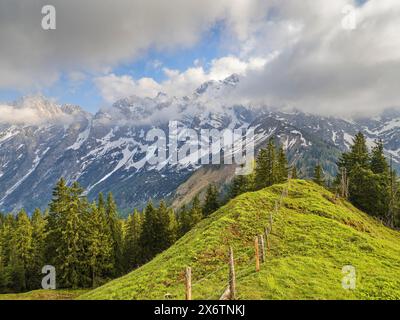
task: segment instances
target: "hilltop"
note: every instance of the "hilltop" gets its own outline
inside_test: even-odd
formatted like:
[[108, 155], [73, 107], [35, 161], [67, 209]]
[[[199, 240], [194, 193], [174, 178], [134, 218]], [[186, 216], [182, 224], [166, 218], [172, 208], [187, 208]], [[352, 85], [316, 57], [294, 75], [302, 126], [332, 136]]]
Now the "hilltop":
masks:
[[[312, 182], [300, 180], [290, 181], [288, 196], [283, 199], [279, 212], [274, 212], [274, 204], [280, 197], [287, 184], [276, 185], [259, 191], [244, 194], [231, 201], [208, 218], [204, 220], [169, 249], [145, 265], [127, 275], [83, 295], [79, 299], [164, 299], [168, 297], [174, 299], [185, 299], [184, 272], [186, 266], [192, 267], [193, 289], [193, 299], [218, 299], [226, 288], [228, 276], [228, 249], [230, 245], [234, 248], [237, 278], [237, 293], [239, 299], [400, 299], [400, 233], [384, 226], [378, 221], [355, 208], [345, 200], [335, 199], [333, 194]], [[259, 273], [255, 273], [254, 254], [254, 237], [262, 233], [269, 224], [270, 213], [273, 213], [273, 227], [271, 237], [271, 249]], [[355, 290], [345, 290], [342, 286], [343, 273], [342, 268], [347, 265], [355, 267], [357, 279]]]

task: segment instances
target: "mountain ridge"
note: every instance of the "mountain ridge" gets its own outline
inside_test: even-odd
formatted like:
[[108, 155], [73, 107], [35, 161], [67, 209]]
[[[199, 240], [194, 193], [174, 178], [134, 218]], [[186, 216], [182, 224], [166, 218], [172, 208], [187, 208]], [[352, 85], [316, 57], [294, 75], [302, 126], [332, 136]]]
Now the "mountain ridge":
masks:
[[[50, 199], [53, 186], [60, 177], [64, 177], [69, 183], [76, 180], [85, 188], [90, 198], [95, 198], [98, 192], [113, 192], [120, 208], [125, 212], [144, 205], [150, 199], [157, 201], [164, 197], [173, 202], [178, 188], [203, 166], [198, 164], [154, 166], [148, 164], [138, 169], [134, 165], [143, 158], [150, 143], [145, 138], [145, 133], [155, 126], [167, 132], [169, 119], [177, 120], [180, 125], [199, 132], [203, 129], [245, 129], [251, 127], [255, 129], [256, 149], [262, 147], [270, 137], [275, 137], [286, 149], [290, 164], [297, 166], [303, 177], [309, 177], [313, 166], [319, 161], [323, 163], [326, 174], [332, 177], [335, 173], [337, 156], [348, 148], [354, 135], [361, 130], [367, 135], [368, 144], [372, 146], [375, 139], [383, 138], [387, 156], [392, 156], [398, 169], [400, 161], [400, 118], [392, 118], [397, 113], [389, 111], [380, 118], [365, 120], [352, 120], [306, 114], [299, 111], [287, 112], [244, 105], [228, 104], [224, 98], [234, 91], [240, 79], [236, 74], [224, 80], [208, 82], [199, 87], [192, 95], [181, 98], [171, 97], [161, 94], [154, 98], [131, 97], [119, 100], [110, 108], [101, 110], [92, 115], [73, 105], [58, 105], [53, 101], [48, 101], [43, 96], [36, 98], [29, 97], [14, 104], [27, 107], [30, 100], [33, 108], [50, 112], [50, 121], [43, 124], [8, 124], [0, 122], [0, 211], [15, 211], [24, 207], [31, 213], [35, 207], [45, 208]], [[56, 114], [64, 114], [72, 120], [66, 122], [54, 120], [53, 108], [58, 108]], [[228, 177], [218, 182], [223, 184], [229, 181]]]

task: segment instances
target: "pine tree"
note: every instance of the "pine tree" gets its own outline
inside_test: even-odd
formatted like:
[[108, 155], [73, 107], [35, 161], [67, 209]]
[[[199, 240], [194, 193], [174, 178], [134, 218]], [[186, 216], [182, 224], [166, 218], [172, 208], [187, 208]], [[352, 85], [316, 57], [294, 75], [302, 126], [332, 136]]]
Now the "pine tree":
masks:
[[155, 254], [159, 253], [163, 251], [168, 248], [173, 242], [173, 235], [170, 229], [170, 213], [168, 209], [164, 200], [162, 200], [156, 213], [156, 221], [155, 225], [156, 231], [156, 236], [155, 241], [156, 243]]
[[375, 174], [369, 169], [365, 169], [360, 166], [355, 166], [352, 171], [350, 176], [349, 197], [350, 202], [361, 210], [374, 216], [384, 219], [389, 209], [390, 197], [390, 191], [387, 179], [388, 178], [381, 174]]
[[1, 286], [0, 291], [7, 292], [8, 290], [12, 290], [16, 291], [20, 290], [21, 282], [16, 285], [13, 281], [13, 276], [16, 269], [14, 264], [16, 259], [12, 259], [12, 257], [15, 257], [15, 239], [14, 235], [15, 229], [15, 220], [12, 214], [6, 215], [1, 215], [2, 219], [0, 229], [0, 253], [1, 267], [2, 271], [0, 276], [1, 280]]
[[383, 220], [387, 220], [388, 213], [390, 210], [392, 201], [391, 192], [391, 175], [383, 151], [383, 142], [378, 140], [370, 155], [366, 143], [366, 139], [362, 133], [358, 133], [354, 139], [354, 142], [350, 149], [350, 152], [342, 154], [338, 163], [339, 171], [336, 182], [343, 180], [343, 173], [345, 173], [348, 189], [349, 198], [350, 202], [358, 208], [370, 214], [378, 217]]
[[219, 207], [218, 195], [218, 191], [217, 187], [213, 184], [210, 184], [207, 189], [205, 197], [205, 200], [203, 208], [203, 213], [205, 217], [209, 216], [212, 213], [216, 211]]
[[136, 209], [128, 218], [126, 224], [126, 234], [124, 242], [124, 250], [125, 270], [129, 272], [130, 271], [140, 266], [142, 261], [141, 256], [141, 249], [140, 240], [142, 229], [142, 221], [141, 214]]
[[378, 174], [389, 174], [389, 169], [387, 161], [384, 155], [384, 148], [383, 141], [379, 140], [375, 142], [376, 144], [372, 149], [370, 161], [370, 167], [373, 173]]
[[370, 169], [370, 159], [365, 137], [361, 132], [356, 134], [353, 140], [353, 144], [350, 149], [350, 152], [342, 154], [339, 160], [338, 165], [339, 169], [346, 168], [347, 172], [350, 174], [353, 168], [356, 166], [363, 169]]
[[203, 214], [201, 205], [198, 194], [193, 198], [191, 210], [189, 211], [190, 221], [191, 227], [193, 227], [202, 220], [203, 216]]
[[33, 257], [31, 266], [29, 272], [29, 277], [28, 286], [30, 290], [36, 289], [40, 288], [41, 280], [43, 276], [41, 273], [41, 270], [45, 264], [45, 257], [46, 237], [47, 235], [46, 230], [46, 226], [47, 222], [40, 209], [35, 209], [34, 213], [33, 213], [31, 218], [32, 232], [32, 249]]
[[55, 188], [52, 201], [50, 207], [47, 229], [49, 236], [47, 251], [47, 257], [51, 257], [51, 264], [56, 266], [58, 283], [60, 287], [71, 288], [78, 288], [82, 277], [86, 273], [82, 269], [81, 254], [84, 250], [81, 215], [82, 207], [81, 196], [82, 190], [77, 183], [74, 183], [71, 188], [67, 187], [64, 179], [60, 179]]
[[142, 227], [142, 230], [139, 242], [142, 249], [142, 256], [141, 263], [144, 263], [152, 259], [157, 252], [158, 245], [156, 241], [157, 236], [156, 235], [157, 213], [151, 201], [149, 201], [144, 211], [144, 219]]
[[325, 186], [325, 182], [324, 173], [321, 165], [319, 163], [315, 166], [314, 170], [313, 181], [319, 185], [324, 186]]
[[294, 179], [298, 179], [297, 169], [295, 165], [293, 165], [291, 173], [291, 178]]
[[91, 282], [92, 287], [95, 287], [98, 283], [98, 281], [106, 277], [109, 273], [113, 266], [112, 256], [113, 246], [107, 226], [106, 217], [103, 210], [100, 210], [98, 204], [93, 203], [90, 207], [87, 217], [86, 226], [86, 238], [85, 236], [86, 248], [85, 257], [90, 268]]
[[[109, 228], [109, 234], [112, 241], [113, 252], [112, 257], [113, 255], [113, 276], [117, 276], [122, 274], [123, 270], [123, 260], [122, 249], [123, 245], [122, 236], [122, 225], [118, 215], [118, 211], [112, 193], [110, 192], [107, 197], [107, 200], [105, 208], [106, 216], [106, 222]], [[99, 198], [99, 208], [101, 204], [101, 198]]]
[[277, 177], [275, 182], [278, 183], [282, 183], [286, 181], [287, 181], [289, 168], [288, 167], [288, 162], [286, 157], [286, 153], [281, 145], [278, 152], [277, 163], [276, 177]]
[[266, 149], [261, 149], [258, 154], [256, 161], [255, 174], [255, 186], [256, 190], [259, 190], [268, 186], [268, 180], [269, 182], [268, 173], [269, 175], [268, 166], [268, 153]]
[[229, 198], [232, 199], [238, 196], [239, 195], [249, 191], [248, 177], [243, 175], [239, 175], [234, 177], [230, 185], [229, 190]]
[[22, 278], [21, 289], [24, 290], [28, 288], [27, 284], [28, 280], [28, 270], [30, 270], [33, 259], [32, 227], [29, 218], [26, 212], [22, 209], [17, 215], [16, 222], [16, 226], [14, 235], [15, 239], [15, 255], [22, 273], [23, 273]]
[[178, 220], [176, 214], [173, 209], [170, 209], [169, 212], [169, 227], [170, 241], [169, 246], [170, 246], [175, 243], [178, 238], [179, 232], [179, 225]]
[[183, 205], [180, 209], [178, 213], [178, 222], [179, 230], [178, 234], [180, 238], [181, 237], [189, 231], [190, 231], [191, 227], [191, 223], [189, 214], [189, 210], [188, 210], [186, 205]]
[[[9, 274], [7, 270], [1, 254], [0, 252], [0, 293], [4, 293], [8, 290], [7, 289], [9, 286], [10, 279], [9, 278]], [[1, 238], [0, 239], [0, 250], [2, 245]]]

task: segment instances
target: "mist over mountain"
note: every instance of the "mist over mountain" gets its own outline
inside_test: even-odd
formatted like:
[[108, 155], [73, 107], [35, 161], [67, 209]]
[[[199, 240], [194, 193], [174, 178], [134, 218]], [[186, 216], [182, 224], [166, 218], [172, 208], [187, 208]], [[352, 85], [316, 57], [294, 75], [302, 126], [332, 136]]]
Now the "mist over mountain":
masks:
[[[388, 110], [379, 117], [351, 119], [327, 117], [295, 111], [288, 112], [262, 106], [236, 104], [230, 101], [240, 81], [239, 75], [232, 75], [223, 81], [207, 81], [190, 95], [183, 97], [171, 97], [160, 92], [155, 98], [127, 97], [116, 102], [109, 108], [102, 109], [93, 115], [74, 105], [59, 105], [55, 102], [42, 96], [33, 96], [22, 98], [14, 103], [0, 105], [0, 110], [9, 110], [1, 115], [0, 123], [0, 211], [15, 211], [23, 207], [31, 212], [35, 207], [45, 208], [50, 200], [52, 188], [60, 177], [64, 177], [68, 182], [77, 181], [84, 187], [89, 198], [93, 198], [100, 192], [113, 192], [119, 207], [126, 212], [141, 206], [151, 198], [156, 202], [162, 198], [174, 200], [177, 189], [201, 167], [201, 162], [148, 164], [138, 165], [145, 157], [148, 149], [154, 142], [147, 141], [145, 135], [153, 126], [164, 130], [168, 137], [168, 121], [177, 120], [179, 126], [194, 129], [198, 133], [202, 129], [238, 129], [255, 128], [256, 150], [264, 145], [271, 136], [276, 137], [286, 150], [291, 165], [296, 165], [304, 177], [311, 175], [310, 169], [320, 160], [328, 176], [335, 175], [337, 158], [341, 151], [347, 150], [352, 141], [352, 137], [359, 131], [364, 132], [371, 147], [375, 139], [384, 139], [386, 155], [392, 156], [397, 167], [400, 163], [400, 113], [394, 110]], [[222, 170], [223, 164], [212, 169]], [[229, 177], [217, 182], [223, 184]]]

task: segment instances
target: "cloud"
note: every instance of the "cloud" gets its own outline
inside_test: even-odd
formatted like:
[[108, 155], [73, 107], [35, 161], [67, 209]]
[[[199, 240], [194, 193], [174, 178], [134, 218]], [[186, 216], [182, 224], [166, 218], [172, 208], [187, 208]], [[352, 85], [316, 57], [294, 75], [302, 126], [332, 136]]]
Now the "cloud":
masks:
[[[115, 0], [111, 6], [108, 0], [20, 0], [0, 2], [0, 88], [19, 88], [48, 86], [58, 79], [62, 72], [79, 82], [82, 74], [91, 75], [105, 100], [111, 102], [128, 95], [153, 96], [160, 91], [179, 96], [189, 94], [204, 81], [221, 79], [232, 73], [244, 74], [235, 100], [281, 107], [293, 107], [306, 111], [328, 114], [361, 113], [366, 114], [379, 113], [382, 109], [399, 106], [398, 81], [400, 70], [400, 43], [398, 39], [400, 4], [399, 0], [373, 0], [363, 1], [341, 0], [330, 1], [320, 0], [169, 0]], [[174, 70], [156, 61], [151, 62], [154, 68], [162, 69], [166, 78], [161, 82], [150, 78], [136, 79], [128, 75], [116, 75], [112, 67], [143, 57], [149, 49], [170, 51], [194, 45], [204, 33], [223, 20], [221, 43], [227, 56], [204, 65], [197, 60], [188, 70]], [[41, 7], [46, 4], [55, 5], [57, 12], [57, 31], [45, 31], [41, 29]], [[354, 13], [357, 25], [355, 30], [346, 30], [343, 26], [344, 10], [349, 4], [355, 7]]]
[[37, 124], [41, 122], [40, 116], [37, 111], [31, 108], [16, 108], [12, 106], [6, 105], [0, 105], [0, 113], [1, 115], [0, 120], [0, 124], [10, 124], [8, 123], [17, 124]]
[[227, 56], [219, 59], [212, 60], [208, 68], [198, 64], [198, 62], [194, 62], [194, 66], [182, 71], [165, 68], [163, 70], [166, 78], [164, 81], [158, 82], [150, 78], [143, 78], [136, 80], [132, 77], [127, 75], [118, 76], [112, 73], [105, 76], [98, 77], [94, 80], [104, 99], [108, 102], [112, 103], [119, 99], [129, 96], [135, 95], [141, 97], [154, 97], [160, 92], [168, 93], [168, 95], [181, 97], [192, 94], [196, 88], [205, 82], [211, 80], [221, 80], [226, 78], [234, 73], [244, 75], [250, 71], [260, 69], [266, 64], [267, 60], [259, 57], [250, 59], [245, 61], [233, 56]]
[[[226, 26], [225, 31], [237, 37], [245, 37], [252, 29], [248, 26], [255, 20], [251, 13], [258, 12], [259, 17], [264, 0], [172, 0], [168, 1], [152, 0], [116, 0], [111, 3], [107, 0], [19, 0], [19, 1], [0, 1], [0, 41], [1, 45], [0, 56], [0, 88], [25, 88], [49, 86], [59, 78], [60, 73], [81, 72], [101, 72], [106, 68], [115, 66], [121, 63], [128, 62], [144, 55], [149, 48], [160, 50], [173, 50], [177, 48], [193, 46], [203, 34], [218, 22], [225, 21]], [[42, 14], [41, 10], [44, 5], [53, 5], [56, 9], [57, 29], [44, 31], [41, 27]]]
[[269, 1], [276, 14], [260, 28], [259, 37], [248, 49], [250, 53], [276, 50], [278, 53], [274, 60], [267, 64], [261, 70], [251, 71], [241, 84], [238, 98], [281, 107], [294, 107], [305, 111], [336, 115], [340, 114], [358, 114], [363, 115], [377, 113], [388, 107], [400, 107], [398, 88], [400, 69], [400, 42], [397, 37], [400, 26], [400, 2], [396, 0], [370, 0], [363, 5], [355, 8], [356, 30], [343, 29], [344, 14], [342, 9], [352, 1], [339, 0], [331, 1], [320, 1], [308, 0], [304, 1], [288, 0], [285, 1]]
[[0, 104], [0, 124], [27, 125], [39, 125], [47, 123], [59, 123], [68, 124], [72, 122], [77, 115], [64, 112], [63, 108], [54, 101], [46, 99], [40, 95], [34, 95], [30, 96], [27, 96], [17, 101], [12, 105]]

